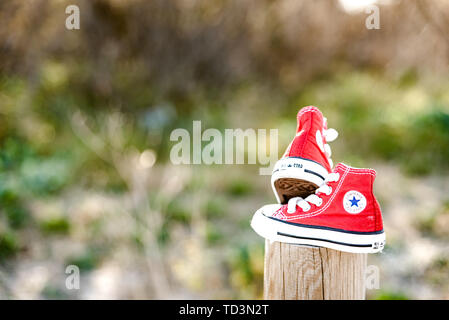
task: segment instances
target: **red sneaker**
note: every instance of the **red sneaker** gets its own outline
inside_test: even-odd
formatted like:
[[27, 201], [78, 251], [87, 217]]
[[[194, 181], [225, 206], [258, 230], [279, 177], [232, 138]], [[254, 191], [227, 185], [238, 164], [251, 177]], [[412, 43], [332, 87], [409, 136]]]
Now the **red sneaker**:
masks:
[[272, 241], [276, 241], [306, 245], [321, 246], [343, 251], [359, 253], [374, 253], [382, 250], [385, 243], [385, 236], [380, 207], [373, 194], [373, 184], [376, 174], [375, 170], [353, 168], [339, 163], [333, 172], [327, 176], [324, 183], [316, 190], [315, 194], [308, 196], [305, 200], [299, 197], [291, 198], [286, 205], [270, 205], [262, 207], [254, 214], [251, 224], [252, 228], [261, 236]]
[[317, 187], [323, 183], [325, 178], [332, 170], [331, 149], [327, 143], [336, 139], [338, 135], [337, 131], [333, 129], [327, 129], [327, 120], [322, 114], [319, 109], [313, 106], [309, 106], [301, 109], [297, 115], [297, 132], [295, 137], [292, 141], [281, 159], [275, 164], [272, 175], [271, 181], [273, 190], [279, 203], [286, 203], [290, 198], [298, 196], [305, 197], [314, 192]]

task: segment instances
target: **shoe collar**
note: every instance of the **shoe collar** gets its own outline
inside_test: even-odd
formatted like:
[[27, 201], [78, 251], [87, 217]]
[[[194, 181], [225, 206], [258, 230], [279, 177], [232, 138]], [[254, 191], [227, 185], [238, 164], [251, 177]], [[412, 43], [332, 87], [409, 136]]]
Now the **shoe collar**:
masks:
[[346, 164], [342, 163], [338, 163], [335, 167], [333, 171], [334, 172], [339, 172], [340, 174], [345, 172], [349, 173], [360, 174], [369, 174], [373, 176], [375, 178], [377, 173], [376, 172], [374, 169], [368, 168], [358, 168], [352, 167]]

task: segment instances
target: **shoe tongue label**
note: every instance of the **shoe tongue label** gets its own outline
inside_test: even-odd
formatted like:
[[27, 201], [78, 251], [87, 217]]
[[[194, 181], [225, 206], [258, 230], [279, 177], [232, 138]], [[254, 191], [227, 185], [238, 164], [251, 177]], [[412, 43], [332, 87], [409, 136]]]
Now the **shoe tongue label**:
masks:
[[351, 190], [346, 193], [343, 198], [343, 207], [348, 213], [353, 214], [357, 214], [361, 212], [365, 209], [367, 204], [366, 197], [361, 193], [355, 190]]

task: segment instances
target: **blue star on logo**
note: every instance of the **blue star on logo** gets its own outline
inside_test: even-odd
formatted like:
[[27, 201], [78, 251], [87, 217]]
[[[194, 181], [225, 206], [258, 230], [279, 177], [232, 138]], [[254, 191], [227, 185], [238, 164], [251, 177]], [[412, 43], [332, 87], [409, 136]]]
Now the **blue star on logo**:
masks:
[[349, 200], [351, 203], [351, 207], [354, 206], [358, 207], [358, 202], [361, 200], [357, 200], [354, 195], [353, 198]]

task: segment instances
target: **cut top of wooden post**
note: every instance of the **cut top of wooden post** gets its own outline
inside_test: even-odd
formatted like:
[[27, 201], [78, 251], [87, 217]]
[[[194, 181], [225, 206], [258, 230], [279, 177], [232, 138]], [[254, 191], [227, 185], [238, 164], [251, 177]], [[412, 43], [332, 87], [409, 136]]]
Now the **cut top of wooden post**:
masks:
[[264, 277], [264, 299], [291, 300], [312, 300], [365, 299], [365, 274], [367, 258], [366, 254], [349, 253], [325, 248], [314, 248], [275, 242], [271, 243], [266, 239], [265, 248]]

